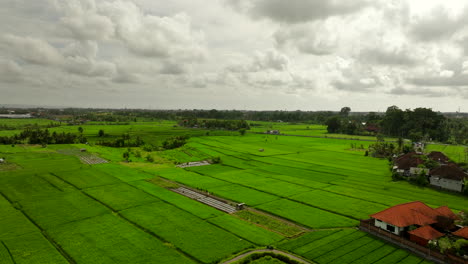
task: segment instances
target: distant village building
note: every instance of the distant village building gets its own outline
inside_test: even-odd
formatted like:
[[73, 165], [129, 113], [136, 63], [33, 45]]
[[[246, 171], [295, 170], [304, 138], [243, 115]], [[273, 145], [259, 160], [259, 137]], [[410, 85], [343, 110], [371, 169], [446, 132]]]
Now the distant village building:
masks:
[[267, 133], [268, 134], [279, 135], [280, 133], [280, 131], [278, 130], [267, 130], [266, 134]]
[[459, 192], [463, 191], [465, 179], [468, 179], [468, 175], [461, 169], [455, 165], [441, 165], [441, 166], [430, 171], [429, 181], [431, 185], [445, 189], [454, 191]]
[[13, 118], [15, 119], [30, 118], [34, 117], [30, 114], [0, 114], [0, 118]]
[[447, 206], [444, 206], [434, 209], [419, 201], [401, 204], [389, 208], [369, 216], [374, 220], [374, 226], [399, 236], [408, 237], [411, 241], [424, 246], [430, 241], [441, 237], [445, 235], [442, 231], [446, 224], [440, 222], [446, 219], [452, 221], [451, 228], [456, 228], [453, 221], [458, 219], [458, 216], [453, 213]]
[[427, 155], [428, 158], [439, 163], [440, 164], [445, 164], [449, 163], [449, 159], [446, 155], [441, 152], [437, 151], [433, 151]]
[[424, 150], [425, 146], [425, 144], [421, 142], [414, 142], [413, 145], [414, 151], [418, 153], [418, 154], [422, 154]]
[[464, 227], [460, 229], [455, 232], [452, 233], [452, 235], [465, 239], [468, 239], [468, 227]]
[[415, 152], [411, 152], [396, 158], [394, 162], [393, 171], [403, 176], [409, 177], [413, 177], [419, 175], [423, 170], [426, 175], [429, 173], [429, 169], [423, 168], [422, 169], [420, 165], [424, 165], [424, 161], [421, 156]]

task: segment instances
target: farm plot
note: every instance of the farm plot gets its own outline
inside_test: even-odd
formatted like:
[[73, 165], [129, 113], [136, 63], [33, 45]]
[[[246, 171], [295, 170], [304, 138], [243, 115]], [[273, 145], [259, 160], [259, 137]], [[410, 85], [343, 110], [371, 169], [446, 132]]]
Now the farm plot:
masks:
[[30, 233], [39, 231], [20, 211], [15, 208], [4, 198], [0, 194], [0, 240], [2, 240]]
[[206, 219], [218, 216], [225, 214], [224, 213], [209, 206], [198, 202], [186, 197], [173, 192], [161, 187], [155, 185], [149, 182], [145, 181], [137, 181], [131, 182], [129, 184], [138, 188], [145, 192], [154, 196], [178, 208], [188, 212], [194, 215], [203, 219]]
[[275, 232], [281, 234], [286, 237], [293, 237], [305, 232], [304, 228], [285, 221], [282, 218], [281, 220], [270, 215], [256, 211], [250, 210], [241, 210], [235, 213], [236, 216], [249, 222], [263, 227], [267, 229]]
[[310, 232], [301, 236], [298, 238], [290, 240], [287, 241], [278, 245], [279, 248], [282, 249], [289, 251], [293, 251], [296, 249], [305, 245], [313, 242], [322, 238], [329, 236], [334, 233], [341, 231], [343, 230], [341, 229], [332, 229], [334, 230], [330, 230], [318, 231]]
[[219, 228], [173, 206], [163, 202], [159, 202], [121, 211], [122, 215], [126, 218], [149, 230], [188, 254], [205, 263], [210, 263], [218, 261], [228, 255], [235, 253], [252, 246], [252, 244], [226, 231]]
[[210, 219], [207, 221], [219, 227], [235, 234], [255, 244], [260, 245], [269, 245], [279, 241], [283, 239], [284, 237], [276, 233], [272, 232], [250, 223], [237, 218], [230, 215], [225, 215]]
[[56, 226], [75, 221], [107, 213], [111, 213], [109, 209], [78, 191], [54, 195], [52, 195], [38, 199], [35, 198], [22, 200], [20, 203], [24, 212], [30, 217], [43, 229], [47, 230]]
[[[290, 199], [297, 201], [316, 207], [333, 211], [338, 212], [343, 215], [356, 219], [367, 219], [370, 214], [381, 211], [388, 208], [387, 206], [358, 199], [336, 194], [320, 190], [314, 190], [309, 192], [297, 195], [290, 197]], [[348, 207], [344, 206], [344, 204], [353, 205]]]
[[130, 168], [126, 166], [115, 164], [103, 164], [99, 166], [96, 166], [94, 169], [113, 176], [114, 177], [119, 179], [123, 182], [129, 182], [134, 181], [154, 178], [154, 175], [140, 171], [136, 169]]
[[17, 172], [6, 175], [0, 175], [0, 192], [7, 197], [11, 201], [16, 202], [28, 198], [35, 198], [52, 195], [61, 194], [63, 191], [56, 185], [46, 180], [46, 177], [42, 175], [37, 175], [26, 173], [15, 173]]
[[120, 184], [109, 185], [91, 188], [86, 189], [84, 192], [91, 196], [95, 199], [105, 204], [114, 210], [118, 211], [133, 207], [140, 205], [155, 202], [160, 200], [155, 197], [150, 195], [126, 183], [122, 183]]
[[[23, 264], [38, 263], [46, 264], [51, 263], [64, 264], [69, 263], [51, 243], [39, 232], [34, 232], [12, 238], [6, 239], [2, 241], [4, 245], [9, 251], [11, 255], [10, 258], [14, 261], [9, 263]], [[0, 257], [0, 263], [3, 261]], [[2, 244], [0, 243], [0, 249]]]
[[404, 250], [396, 248], [361, 231], [350, 229], [342, 229], [340, 230], [329, 230], [312, 232], [298, 238], [278, 245], [278, 247], [286, 250], [290, 250], [298, 254], [319, 264], [334, 263], [363, 263], [367, 264], [372, 263], [418, 263], [424, 260], [415, 256], [409, 257], [409, 253]]
[[355, 226], [358, 222], [349, 218], [316, 208], [285, 199], [278, 200], [255, 207], [260, 209], [293, 221], [297, 223], [302, 224], [311, 228], [321, 228], [340, 227]]
[[175, 181], [184, 184], [188, 185], [197, 189], [209, 190], [209, 189], [225, 185], [229, 185], [230, 183], [225, 181], [205, 176], [178, 168], [172, 169], [166, 169], [155, 172], [161, 177]]
[[245, 203], [250, 206], [253, 206], [269, 202], [279, 199], [281, 198], [264, 192], [258, 191], [251, 188], [245, 187], [235, 184], [229, 184], [231, 185], [219, 186], [221, 187], [211, 188], [209, 191], [214, 194], [214, 195], [241, 203]]
[[247, 170], [239, 172], [227, 172], [211, 176], [213, 177], [231, 183], [242, 185], [248, 187], [261, 191], [279, 196], [287, 197], [296, 194], [305, 192], [310, 190], [310, 188], [295, 184], [271, 178], [267, 178], [269, 177], [263, 173]]
[[195, 263], [177, 251], [156, 238], [111, 214], [104, 215], [66, 224], [53, 229], [48, 232], [53, 239], [79, 264], [96, 263], [153, 263], [157, 264], [162, 263]]
[[59, 172], [54, 173], [56, 176], [78, 188], [81, 189], [106, 185], [121, 183], [120, 180], [104, 172], [92, 169], [93, 168], [88, 168], [84, 169], [80, 169], [71, 171]]

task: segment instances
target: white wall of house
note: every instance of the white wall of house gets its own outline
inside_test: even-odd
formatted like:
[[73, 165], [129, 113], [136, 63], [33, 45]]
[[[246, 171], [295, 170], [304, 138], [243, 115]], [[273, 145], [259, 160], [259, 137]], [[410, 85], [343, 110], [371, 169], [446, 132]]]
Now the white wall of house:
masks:
[[[396, 235], [400, 235], [404, 228], [392, 225], [380, 220], [376, 219], [375, 220], [375, 226], [392, 233]], [[393, 229], [394, 229], [394, 231], [390, 230]]]
[[446, 189], [454, 191], [461, 192], [463, 187], [463, 182], [461, 181], [453, 180], [444, 178], [440, 178], [436, 176], [431, 176], [430, 179], [430, 184], [434, 186], [440, 187]]

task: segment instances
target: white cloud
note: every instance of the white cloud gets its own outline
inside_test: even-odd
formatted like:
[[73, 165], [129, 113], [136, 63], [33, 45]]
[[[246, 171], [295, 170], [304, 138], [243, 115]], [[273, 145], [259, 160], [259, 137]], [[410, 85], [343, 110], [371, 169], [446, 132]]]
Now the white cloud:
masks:
[[1, 41], [2, 49], [10, 51], [12, 55], [14, 55], [27, 62], [36, 64], [47, 65], [54, 65], [58, 64], [63, 60], [63, 56], [59, 53], [57, 49], [44, 40], [28, 37], [23, 37], [7, 34], [2, 37]]
[[[414, 107], [414, 97], [426, 97], [421, 103], [447, 109], [456, 101], [460, 105], [467, 104], [468, 48], [468, 13], [464, 1], [448, 0], [337, 1], [301, 0], [224, 0], [207, 3], [202, 0], [180, 0], [162, 1], [140, 0], [5, 0], [0, 2], [0, 90], [5, 94], [14, 87], [38, 96], [41, 90], [54, 89], [52, 96], [60, 100], [69, 96], [78, 100], [72, 102], [80, 106], [78, 99], [92, 102], [83, 93], [102, 88], [102, 94], [94, 93], [93, 102], [105, 101], [119, 107], [129, 100], [128, 106], [138, 106], [150, 104], [174, 108], [195, 107], [231, 107], [280, 109], [338, 109], [343, 105], [350, 105], [353, 109], [374, 110], [380, 104], [393, 105], [397, 96], [401, 107]], [[18, 97], [17, 101], [26, 100], [31, 96]], [[108, 92], [112, 91], [112, 101], [107, 100]]]

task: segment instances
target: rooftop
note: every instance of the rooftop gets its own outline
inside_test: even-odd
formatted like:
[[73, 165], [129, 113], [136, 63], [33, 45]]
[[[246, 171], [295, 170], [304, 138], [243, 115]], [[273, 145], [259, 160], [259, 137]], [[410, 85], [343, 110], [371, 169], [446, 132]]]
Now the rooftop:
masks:
[[395, 159], [395, 164], [398, 168], [399, 169], [409, 170], [412, 167], [419, 167], [417, 166], [424, 163], [424, 162], [418, 154], [414, 152], [410, 152], [410, 153], [405, 154]]
[[453, 235], [465, 238], [466, 239], [468, 239], [468, 227], [464, 227], [462, 228], [457, 231], [452, 233]]
[[443, 165], [435, 169], [431, 170], [430, 175], [442, 178], [454, 180], [462, 180], [466, 178], [468, 178], [467, 174], [463, 172], [463, 170], [456, 166]]
[[414, 201], [416, 202], [411, 202], [394, 206], [377, 213], [370, 215], [371, 217], [399, 227], [404, 227], [413, 225], [417, 225], [422, 226], [435, 223], [437, 222], [437, 216], [441, 214], [436, 210], [419, 201]]
[[444, 234], [439, 232], [430, 226], [428, 225], [419, 228], [412, 231], [409, 231], [408, 233], [413, 235], [427, 240], [431, 240], [436, 239], [440, 237], [444, 236]]

